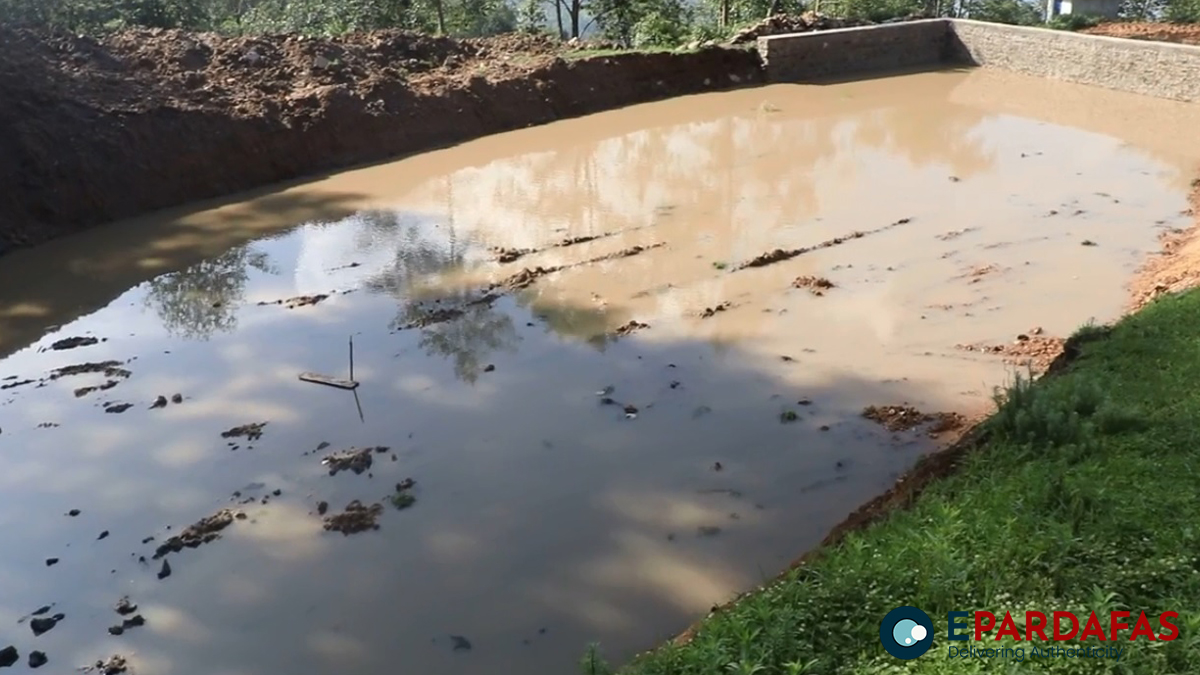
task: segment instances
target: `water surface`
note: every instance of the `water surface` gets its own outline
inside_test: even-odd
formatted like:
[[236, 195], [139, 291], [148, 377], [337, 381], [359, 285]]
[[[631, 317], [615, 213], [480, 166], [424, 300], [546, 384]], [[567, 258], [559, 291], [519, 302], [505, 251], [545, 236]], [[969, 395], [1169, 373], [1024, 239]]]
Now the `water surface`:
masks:
[[[140, 675], [366, 672], [469, 673], [571, 673], [585, 643], [596, 639], [618, 661], [680, 630], [709, 607], [777, 572], [862, 502], [885, 488], [935, 442], [920, 433], [890, 434], [858, 414], [867, 405], [910, 403], [925, 411], [979, 412], [1012, 371], [1000, 359], [954, 348], [958, 343], [1004, 343], [1035, 326], [1054, 336], [1119, 315], [1128, 278], [1166, 228], [1181, 227], [1196, 142], [1167, 133], [1195, 123], [1187, 106], [982, 71], [923, 74], [832, 86], [779, 86], [684, 98], [507, 134], [278, 191], [109, 227], [0, 260], [0, 378], [34, 383], [0, 390], [0, 644], [47, 651], [56, 670], [120, 652], [130, 655]], [[173, 575], [159, 581], [153, 546], [191, 522], [253, 496], [221, 540], [169, 556]], [[386, 504], [379, 531], [347, 536], [323, 531], [318, 501], [336, 511], [354, 499]], [[320, 457], [334, 449], [384, 445], [369, 473], [328, 475]], [[123, 362], [129, 378], [85, 375], [42, 381], [55, 367], [110, 359]], [[106, 634], [123, 594], [137, 602], [148, 624], [117, 637]], [[19, 618], [50, 602], [66, 619], [36, 639]], [[353, 336], [355, 392], [299, 382], [305, 370], [346, 378]], [[737, 269], [756, 255], [845, 240], [765, 267]], [[538, 267], [563, 268], [511, 293], [488, 285]], [[416, 505], [397, 512], [385, 500], [404, 477], [416, 479]], [[220, 437], [235, 425], [266, 421], [264, 436], [254, 442]], [[820, 296], [792, 285], [799, 276], [824, 277], [835, 285]], [[106, 339], [61, 352], [49, 346], [71, 335]], [[329, 293], [319, 304], [288, 309], [275, 300]], [[495, 248], [535, 250], [513, 262], [497, 263]], [[456, 310], [454, 319], [421, 327], [438, 308]], [[75, 389], [111, 380], [116, 386], [76, 397]], [[648, 325], [630, 336], [612, 334], [631, 320]], [[124, 413], [105, 412], [104, 404], [132, 403]], [[151, 410], [157, 396], [184, 400]]]

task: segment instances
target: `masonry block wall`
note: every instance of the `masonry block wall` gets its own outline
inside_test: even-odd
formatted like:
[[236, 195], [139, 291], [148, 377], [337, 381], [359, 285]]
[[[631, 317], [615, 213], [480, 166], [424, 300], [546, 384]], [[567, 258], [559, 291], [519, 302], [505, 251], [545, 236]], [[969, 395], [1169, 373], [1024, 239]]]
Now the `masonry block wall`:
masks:
[[935, 19], [900, 23], [760, 38], [757, 42], [769, 82], [810, 82], [925, 67], [935, 68], [959, 65], [994, 67], [1025, 74], [1151, 96], [1200, 103], [1200, 47], [1095, 36], [1040, 28], [1022, 27], [965, 20]]
[[944, 61], [951, 52], [947, 41], [951, 37], [946, 20], [934, 19], [855, 28], [839, 29], [788, 35], [779, 35], [759, 38], [757, 44], [769, 82], [804, 82], [936, 65]]
[[1062, 31], [951, 19], [950, 60], [975, 65], [1000, 68], [1020, 73], [1151, 96], [1192, 102], [1200, 101], [1200, 47], [1086, 35]]

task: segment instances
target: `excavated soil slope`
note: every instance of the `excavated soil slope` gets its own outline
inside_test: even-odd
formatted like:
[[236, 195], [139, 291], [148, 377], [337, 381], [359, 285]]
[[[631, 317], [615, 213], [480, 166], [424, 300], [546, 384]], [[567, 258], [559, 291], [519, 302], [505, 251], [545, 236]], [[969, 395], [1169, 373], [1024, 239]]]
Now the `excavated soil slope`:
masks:
[[1088, 34], [1115, 37], [1187, 44], [1200, 45], [1200, 25], [1138, 22], [1114, 22], [1100, 25], [1079, 31]]
[[7, 187], [0, 196], [0, 253], [98, 224], [196, 200], [220, 196], [318, 172], [428, 149], [493, 133], [640, 102], [760, 81], [761, 67], [755, 51], [711, 48], [684, 54], [625, 54], [600, 58], [564, 59], [553, 41], [515, 35], [463, 41], [386, 31], [323, 41], [290, 36], [232, 38], [163, 30], [126, 31], [101, 39], [42, 35], [0, 28], [0, 144], [0, 181]]

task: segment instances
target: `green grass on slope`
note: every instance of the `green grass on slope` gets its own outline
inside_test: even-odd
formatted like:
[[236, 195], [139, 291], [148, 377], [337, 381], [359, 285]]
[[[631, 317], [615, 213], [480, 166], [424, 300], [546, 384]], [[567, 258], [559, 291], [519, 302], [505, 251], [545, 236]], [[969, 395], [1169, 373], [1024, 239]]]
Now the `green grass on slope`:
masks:
[[[886, 521], [854, 535], [822, 557], [706, 622], [688, 646], [662, 648], [626, 667], [624, 675], [911, 673], [926, 675], [986, 673], [1091, 673], [1200, 674], [1200, 331], [1200, 291], [1163, 300], [1120, 322], [1106, 338], [1100, 329], [1082, 329], [1082, 355], [1065, 374], [1030, 385], [1019, 382], [1007, 392], [1008, 400], [988, 423], [994, 435], [983, 450], [969, 455], [959, 473], [933, 484], [911, 510], [896, 512]], [[1175, 641], [1119, 643], [1127, 647], [1124, 658], [948, 659], [945, 614], [951, 610], [1009, 612], [1023, 619], [1025, 610], [1100, 612], [1107, 631], [1107, 612], [1119, 608], [1154, 615], [1177, 610], [1180, 635]], [[934, 618], [936, 642], [928, 654], [908, 663], [885, 654], [877, 636], [883, 614], [899, 605], [916, 605]], [[981, 647], [1019, 644], [961, 642]]]

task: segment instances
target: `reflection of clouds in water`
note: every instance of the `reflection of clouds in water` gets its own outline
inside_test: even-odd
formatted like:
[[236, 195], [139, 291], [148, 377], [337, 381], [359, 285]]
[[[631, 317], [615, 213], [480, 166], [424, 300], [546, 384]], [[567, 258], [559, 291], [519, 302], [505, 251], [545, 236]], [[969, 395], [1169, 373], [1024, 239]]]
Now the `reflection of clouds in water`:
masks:
[[203, 643], [212, 641], [212, 635], [203, 624], [187, 613], [173, 606], [155, 605], [143, 605], [140, 610], [147, 620], [144, 629], [162, 635], [192, 643]]
[[351, 636], [331, 630], [320, 630], [311, 634], [307, 641], [307, 647], [310, 652], [336, 666], [340, 669], [366, 659], [370, 652], [366, 644]]
[[[232, 528], [230, 537], [256, 542], [265, 555], [281, 561], [293, 561], [318, 557], [326, 553], [331, 543], [329, 539], [320, 537], [323, 531], [322, 519], [313, 517], [303, 504], [276, 501], [267, 508], [255, 510], [253, 527]], [[265, 479], [272, 485], [281, 484], [277, 479]]]
[[614, 535], [615, 543], [611, 553], [597, 558], [582, 566], [579, 575], [589, 585], [654, 594], [686, 611], [697, 611], [710, 603], [712, 598], [729, 597], [746, 587], [746, 579], [740, 575], [731, 573], [726, 565], [702, 562], [666, 539], [632, 531], [624, 531]]
[[[456, 234], [454, 226], [442, 217], [434, 217], [423, 213], [387, 210], [371, 210], [358, 213], [336, 222], [304, 225], [298, 232], [301, 242], [294, 273], [297, 294], [311, 294], [355, 287], [364, 279], [392, 279], [401, 283], [414, 276], [435, 273], [452, 264], [468, 260], [471, 252]], [[376, 283], [387, 287], [394, 284]]]

